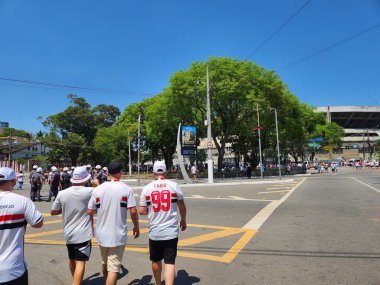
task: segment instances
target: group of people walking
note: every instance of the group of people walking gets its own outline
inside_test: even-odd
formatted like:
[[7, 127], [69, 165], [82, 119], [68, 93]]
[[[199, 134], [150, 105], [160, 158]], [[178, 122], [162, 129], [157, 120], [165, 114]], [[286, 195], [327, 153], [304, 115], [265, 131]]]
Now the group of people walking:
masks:
[[[141, 193], [139, 207], [137, 207], [133, 190], [127, 185], [120, 181], [122, 174], [122, 163], [115, 161], [109, 164], [107, 169], [108, 173], [107, 180], [96, 187], [88, 187], [90, 181], [93, 177], [86, 166], [76, 167], [72, 171], [70, 179], [71, 186], [58, 192], [51, 208], [51, 215], [61, 215], [69, 260], [69, 268], [75, 285], [82, 284], [85, 270], [85, 264], [90, 258], [92, 245], [91, 241], [94, 236], [99, 244], [101, 256], [102, 270], [106, 285], [116, 284], [127, 241], [127, 212], [129, 212], [133, 225], [132, 233], [134, 238], [138, 238], [140, 234], [139, 221], [139, 215], [148, 215], [149, 221], [149, 249], [153, 274], [156, 284], [161, 285], [162, 263], [163, 259], [165, 272], [164, 278], [166, 285], [174, 284], [175, 270], [174, 266], [177, 254], [177, 248], [179, 229], [185, 230], [187, 226], [186, 221], [186, 208], [182, 191], [177, 183], [165, 179], [166, 167], [164, 162], [158, 161], [154, 163], [153, 169], [156, 179], [144, 187]], [[28, 284], [28, 274], [24, 257], [24, 234], [28, 223], [33, 227], [39, 228], [43, 226], [43, 217], [29, 198], [11, 192], [16, 183], [16, 174], [11, 168], [2, 167], [0, 173], [0, 285], [20, 285]], [[93, 215], [97, 215], [96, 227], [94, 227]], [[41, 173], [37, 167], [35, 173]]]

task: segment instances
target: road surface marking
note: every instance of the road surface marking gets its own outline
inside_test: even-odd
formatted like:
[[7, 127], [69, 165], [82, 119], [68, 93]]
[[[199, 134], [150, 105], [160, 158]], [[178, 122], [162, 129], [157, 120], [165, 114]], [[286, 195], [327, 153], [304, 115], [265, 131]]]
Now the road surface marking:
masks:
[[187, 198], [197, 198], [202, 199], [206, 198], [206, 197], [199, 195], [193, 195], [190, 197], [184, 197]]
[[248, 230], [234, 246], [223, 256], [222, 260], [226, 263], [231, 263], [236, 257], [240, 252], [248, 243], [253, 237], [256, 233], [258, 231], [254, 230]]
[[[208, 229], [212, 231], [212, 232], [179, 240], [179, 245], [178, 256], [188, 258], [198, 259], [216, 262], [227, 263], [231, 263], [240, 253], [253, 237], [257, 231], [233, 227], [211, 225], [193, 224], [188, 224], [188, 228]], [[221, 239], [220, 243], [223, 243], [223, 238], [230, 237], [235, 238], [236, 235], [237, 241], [229, 248], [228, 248], [220, 255], [207, 254], [194, 252], [194, 250], [198, 250], [198, 247], [192, 249], [191, 246], [204, 243], [218, 239]], [[46, 239], [47, 238], [39, 239], [41, 237], [53, 236], [58, 234], [62, 234], [63, 230], [61, 229], [56, 230], [46, 231], [28, 234], [25, 235], [25, 242], [31, 244], [60, 245], [65, 245], [66, 243], [63, 237], [60, 240]], [[144, 253], [148, 253], [149, 249], [147, 245], [140, 246], [138, 245], [126, 246], [126, 251], [130, 251]], [[149, 228], [143, 228], [139, 230], [141, 234], [145, 234], [149, 232]], [[93, 247], [98, 247], [99, 245], [95, 238], [93, 238], [92, 243]], [[128, 236], [132, 236], [132, 231], [128, 231]], [[53, 220], [50, 222], [62, 222], [59, 220]], [[147, 223], [147, 220], [140, 220], [140, 222]]]
[[208, 241], [217, 239], [236, 234], [244, 232], [246, 230], [237, 228], [238, 229], [227, 229], [220, 231], [210, 233], [185, 239], [180, 240], [178, 243], [178, 247], [184, 247], [193, 245], [206, 242]]
[[[210, 197], [205, 197], [198, 195], [193, 195], [190, 197], [185, 197], [185, 201], [187, 199], [196, 199], [213, 200], [219, 200], [236, 201], [249, 201], [270, 202], [275, 200], [261, 199], [256, 199], [244, 198], [236, 196], [228, 196], [229, 198], [225, 197], [214, 197], [216, 198]], [[231, 198], [229, 197], [234, 197], [236, 198]]]
[[280, 193], [283, 193], [291, 191], [292, 190], [283, 190], [281, 191], [272, 191], [258, 192], [259, 195], [264, 194]]
[[364, 185], [378, 192], [379, 194], [380, 192], [380, 190], [376, 188], [361, 181], [353, 177], [351, 177], [351, 178]]
[[237, 196], [227, 196], [230, 198], [236, 200], [247, 200], [249, 199]]
[[295, 187], [286, 194], [279, 200], [277, 201], [273, 201], [265, 207], [247, 223], [243, 228], [248, 229], [254, 230], [258, 230], [273, 213], [297, 188], [308, 178], [305, 178], [299, 182]]

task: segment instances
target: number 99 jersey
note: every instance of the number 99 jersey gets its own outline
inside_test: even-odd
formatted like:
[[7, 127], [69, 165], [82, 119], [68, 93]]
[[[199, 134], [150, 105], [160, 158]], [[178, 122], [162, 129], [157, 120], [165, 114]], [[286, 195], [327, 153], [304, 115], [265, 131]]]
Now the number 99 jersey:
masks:
[[152, 240], [168, 240], [177, 238], [179, 233], [177, 200], [183, 200], [183, 194], [178, 184], [162, 177], [161, 177], [145, 186], [142, 191], [139, 205], [143, 207], [148, 207], [149, 229], [149, 238]]

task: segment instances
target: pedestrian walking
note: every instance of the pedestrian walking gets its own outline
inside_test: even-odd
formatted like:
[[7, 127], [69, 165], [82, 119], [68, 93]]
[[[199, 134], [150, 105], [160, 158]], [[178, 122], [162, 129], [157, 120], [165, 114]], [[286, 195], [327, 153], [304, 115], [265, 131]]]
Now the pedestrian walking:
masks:
[[64, 235], [68, 252], [69, 260], [69, 266], [73, 279], [73, 284], [78, 285], [82, 284], [85, 268], [85, 264], [89, 259], [91, 252], [91, 241], [93, 229], [92, 224], [92, 216], [87, 214], [87, 207], [93, 191], [93, 188], [89, 187], [85, 187], [86, 183], [92, 176], [86, 171], [86, 166], [85, 166], [75, 168], [71, 181], [73, 186], [69, 187], [64, 191], [60, 191], [53, 204], [51, 210], [51, 215], [58, 215], [62, 214], [62, 219], [64, 231]]
[[195, 162], [191, 168], [192, 180], [197, 181], [197, 177], [196, 176], [198, 171]]
[[22, 170], [21, 169], [17, 175], [18, 186], [18, 190], [24, 190], [22, 189], [24, 181], [24, 179], [23, 181], [24, 177], [24, 174]]
[[[186, 208], [182, 191], [177, 183], [165, 179], [165, 174], [167, 170], [165, 163], [162, 161], [155, 161], [153, 171], [157, 179], [144, 187], [141, 193], [139, 215], [148, 215], [149, 221], [149, 245], [150, 259], [152, 262], [152, 269], [156, 284], [161, 285], [162, 263], [164, 259], [165, 268], [164, 266], [165, 274], [164, 272], [165, 285], [173, 285], [175, 274], [175, 261], [177, 254], [177, 249], [179, 230], [179, 226], [183, 232], [186, 228]], [[178, 210], [181, 218], [178, 224]]]
[[71, 181], [70, 181], [72, 176], [69, 172], [68, 166], [63, 168], [63, 173], [61, 175], [61, 184], [62, 190], [69, 188], [71, 185]]
[[50, 186], [49, 195], [47, 202], [50, 202], [53, 195], [55, 200], [61, 187], [61, 176], [57, 167], [54, 166], [51, 168], [52, 172], [51, 177], [49, 182]]
[[35, 207], [31, 200], [23, 196], [11, 192], [16, 183], [16, 176], [13, 169], [3, 166], [0, 170], [0, 199], [1, 203], [0, 212], [0, 284], [7, 285], [28, 285], [28, 274], [27, 267], [24, 255], [24, 237], [26, 229], [26, 225], [29, 223], [31, 227], [38, 228], [42, 227], [43, 223], [43, 217], [39, 211]]
[[97, 214], [97, 222], [95, 230], [95, 236], [98, 241], [100, 249], [102, 261], [102, 269], [107, 285], [113, 285], [117, 283], [118, 274], [121, 264], [127, 241], [127, 214], [128, 208], [134, 226], [132, 231], [135, 239], [140, 236], [138, 213], [136, 209], [136, 203], [132, 189], [128, 186], [120, 181], [122, 173], [122, 166], [121, 162], [115, 161], [109, 164], [108, 168], [109, 176], [109, 180], [94, 189], [92, 196], [89, 202], [87, 212], [92, 215]]
[[42, 173], [43, 173], [43, 169], [40, 167], [39, 167], [35, 170], [37, 171], [33, 173], [31, 179], [32, 184], [31, 195], [31, 200], [34, 201], [41, 201], [41, 197], [40, 193], [42, 186], [44, 183], [45, 179]]
[[252, 173], [252, 169], [251, 164], [248, 164], [247, 168], [246, 173], [248, 179], [251, 179]]

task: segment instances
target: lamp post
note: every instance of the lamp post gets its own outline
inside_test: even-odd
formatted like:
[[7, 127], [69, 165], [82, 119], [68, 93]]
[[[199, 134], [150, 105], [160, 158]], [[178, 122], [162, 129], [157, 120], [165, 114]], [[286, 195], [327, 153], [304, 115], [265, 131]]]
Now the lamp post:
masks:
[[137, 165], [138, 171], [138, 184], [140, 187], [140, 126], [141, 118], [141, 114], [139, 114], [138, 121], [138, 167]]
[[279, 141], [278, 124], [277, 113], [277, 109], [275, 108], [271, 108], [274, 110], [275, 114], [275, 118], [276, 132], [277, 147], [277, 151], [278, 163], [279, 175], [280, 179], [282, 178], [281, 173], [281, 167], [280, 152]]
[[263, 164], [262, 159], [261, 142], [261, 129], [259, 115], [259, 106], [257, 102], [257, 113], [258, 129], [259, 146], [259, 151], [260, 167], [260, 177], [263, 178]]
[[206, 63], [206, 95], [207, 115], [207, 131], [208, 151], [208, 183], [213, 183], [213, 166], [212, 151], [212, 147], [209, 146], [212, 145], [211, 124], [211, 114], [210, 99], [209, 78], [209, 72], [208, 63]]

